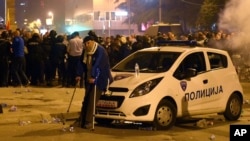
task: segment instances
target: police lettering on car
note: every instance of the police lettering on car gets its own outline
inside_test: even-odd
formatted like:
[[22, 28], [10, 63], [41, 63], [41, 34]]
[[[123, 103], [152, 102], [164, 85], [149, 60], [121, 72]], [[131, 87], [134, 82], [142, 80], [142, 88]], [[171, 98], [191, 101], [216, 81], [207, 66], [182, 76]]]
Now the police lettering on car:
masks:
[[223, 93], [223, 88], [220, 84], [220, 86], [218, 86], [210, 88], [199, 90], [185, 93], [185, 101], [193, 100], [201, 98], [210, 97], [210, 96]]

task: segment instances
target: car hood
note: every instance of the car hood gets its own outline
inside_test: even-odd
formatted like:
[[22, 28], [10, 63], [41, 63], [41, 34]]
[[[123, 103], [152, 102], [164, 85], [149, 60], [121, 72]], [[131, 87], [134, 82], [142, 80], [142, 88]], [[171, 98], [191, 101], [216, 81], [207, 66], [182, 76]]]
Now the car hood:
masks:
[[115, 87], [124, 88], [128, 88], [129, 90], [133, 89], [132, 90], [139, 85], [147, 81], [154, 79], [159, 78], [164, 76], [166, 72], [164, 73], [140, 73], [139, 76], [136, 76], [135, 73], [116, 72], [112, 72], [112, 77], [113, 75], [114, 80], [110, 85], [109, 87]]

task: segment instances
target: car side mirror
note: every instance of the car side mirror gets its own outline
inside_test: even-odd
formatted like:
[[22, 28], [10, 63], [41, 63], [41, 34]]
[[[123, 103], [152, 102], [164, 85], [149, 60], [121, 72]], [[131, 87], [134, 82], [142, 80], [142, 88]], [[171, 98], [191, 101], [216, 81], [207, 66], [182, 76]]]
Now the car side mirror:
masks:
[[196, 76], [197, 74], [197, 70], [193, 68], [188, 68], [186, 74], [186, 78], [190, 78]]

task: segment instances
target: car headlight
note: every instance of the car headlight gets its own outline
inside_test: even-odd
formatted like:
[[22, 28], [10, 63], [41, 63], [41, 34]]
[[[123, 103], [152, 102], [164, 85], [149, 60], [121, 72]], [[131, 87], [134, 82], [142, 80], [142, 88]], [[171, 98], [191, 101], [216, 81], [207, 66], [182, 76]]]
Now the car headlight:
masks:
[[142, 84], [135, 88], [135, 89], [130, 96], [130, 98], [136, 97], [144, 95], [148, 93], [156, 87], [154, 86], [158, 86], [156, 85], [161, 81], [163, 77], [159, 78], [156, 79], [150, 80]]

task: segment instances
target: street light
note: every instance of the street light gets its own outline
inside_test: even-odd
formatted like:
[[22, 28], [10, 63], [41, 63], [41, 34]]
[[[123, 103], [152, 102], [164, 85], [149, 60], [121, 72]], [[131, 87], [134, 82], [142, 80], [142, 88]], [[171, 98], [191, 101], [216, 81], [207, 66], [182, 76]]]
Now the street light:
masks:
[[48, 15], [52, 17], [50, 18], [51, 20], [51, 25], [53, 25], [54, 16], [53, 12], [49, 12]]

